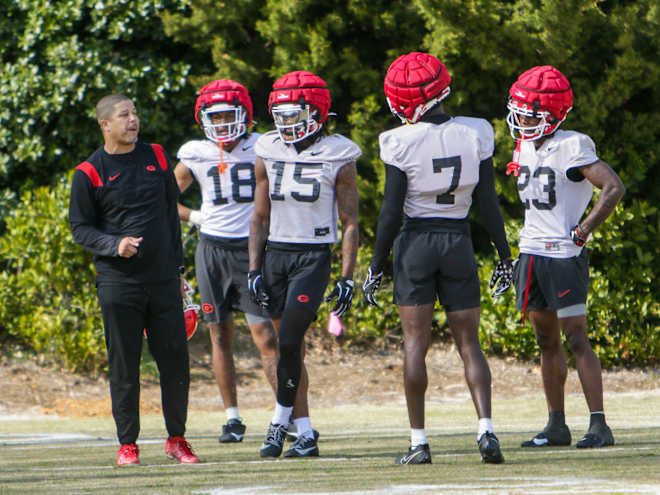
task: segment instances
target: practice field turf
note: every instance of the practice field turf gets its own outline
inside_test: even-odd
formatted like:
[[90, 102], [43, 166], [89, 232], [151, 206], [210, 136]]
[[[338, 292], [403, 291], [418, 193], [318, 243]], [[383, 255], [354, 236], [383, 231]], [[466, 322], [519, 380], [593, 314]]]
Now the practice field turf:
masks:
[[[216, 439], [225, 414], [190, 413], [187, 438], [204, 463], [185, 467], [167, 459], [164, 454], [164, 430], [161, 416], [143, 416], [140, 444], [142, 466], [115, 468], [117, 446], [112, 419], [0, 418], [0, 494], [53, 494], [99, 493], [104, 494], [188, 494], [241, 495], [342, 493], [347, 494], [602, 494], [660, 494], [660, 390], [650, 393], [606, 395], [607, 417], [615, 436], [615, 447], [582, 451], [572, 447], [523, 450], [519, 445], [544, 426], [547, 415], [542, 397], [494, 402], [494, 421], [506, 461], [503, 465], [481, 465], [476, 446], [476, 418], [470, 401], [427, 403], [427, 425], [434, 465], [395, 466], [394, 458], [406, 451], [409, 442], [406, 412], [404, 403], [312, 409], [313, 426], [320, 432], [320, 458], [263, 460], [257, 454], [272, 411], [241, 410], [249, 433], [241, 444], [219, 444]], [[586, 407], [581, 396], [567, 397], [567, 420], [576, 442], [587, 427]]]

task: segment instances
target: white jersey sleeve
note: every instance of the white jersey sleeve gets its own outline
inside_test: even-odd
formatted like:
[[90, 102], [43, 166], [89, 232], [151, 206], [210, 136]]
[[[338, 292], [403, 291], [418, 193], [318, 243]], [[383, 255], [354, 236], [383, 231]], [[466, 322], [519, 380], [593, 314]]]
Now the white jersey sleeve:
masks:
[[570, 231], [580, 220], [593, 196], [593, 185], [585, 178], [577, 182], [568, 178], [567, 172], [571, 168], [592, 164], [598, 160], [593, 141], [587, 136], [578, 132], [558, 130], [553, 137], [545, 141], [537, 151], [533, 142], [523, 141], [520, 148], [518, 184], [519, 196], [525, 208], [525, 219], [523, 228], [520, 233], [519, 252], [557, 258], [567, 258], [579, 255], [582, 249], [574, 244], [570, 237]]
[[254, 146], [260, 135], [252, 132], [245, 138], [240, 140], [231, 152], [224, 151], [215, 143], [209, 140], [195, 140], [185, 143], [180, 149], [177, 155], [179, 161], [189, 169], [200, 186], [202, 197], [201, 211], [203, 220], [200, 231], [205, 234], [219, 237], [240, 238], [249, 236], [249, 224], [254, 206], [254, 192], [256, 183], [254, 165], [256, 158]]
[[402, 126], [383, 133], [379, 136], [380, 156], [384, 163], [397, 167], [406, 174], [408, 185], [404, 206], [405, 216], [416, 218], [439, 217], [443, 218], [462, 219], [467, 217], [472, 201], [472, 194], [479, 180], [479, 172], [480, 162], [492, 156], [494, 148], [494, 134], [492, 126], [484, 119], [464, 117], [456, 117], [440, 124], [425, 122]]
[[338, 217], [335, 190], [336, 177], [340, 169], [347, 164], [356, 161], [361, 155], [361, 149], [350, 140], [338, 134], [320, 137], [317, 141], [299, 154], [294, 146], [284, 144], [275, 130], [263, 135], [256, 143], [256, 154], [263, 159], [268, 177], [271, 206], [269, 240], [277, 242], [318, 244], [323, 243], [333, 243], [337, 241], [337, 221]]

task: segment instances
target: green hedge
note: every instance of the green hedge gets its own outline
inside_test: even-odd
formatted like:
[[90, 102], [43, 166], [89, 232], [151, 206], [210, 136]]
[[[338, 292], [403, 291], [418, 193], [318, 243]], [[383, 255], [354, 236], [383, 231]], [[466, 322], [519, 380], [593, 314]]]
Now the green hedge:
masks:
[[[2, 262], [0, 277], [0, 340], [10, 337], [72, 370], [101, 370], [106, 366], [102, 323], [94, 286], [92, 256], [73, 242], [67, 222], [70, 177], [61, 179], [53, 189], [43, 187], [24, 194], [12, 215], [6, 218], [7, 229], [0, 239], [0, 258]], [[627, 209], [619, 207], [603, 228], [597, 231], [590, 243], [592, 262], [599, 262], [599, 258], [624, 260], [603, 269], [592, 268], [588, 320], [591, 341], [604, 366], [637, 366], [657, 364], [660, 360], [660, 305], [652, 268], [660, 262], [659, 251], [644, 252], [638, 246], [650, 237], [658, 238], [658, 208], [640, 200]], [[486, 353], [528, 359], [538, 357], [538, 351], [530, 325], [520, 325], [521, 313], [516, 311], [512, 289], [496, 302], [490, 297], [487, 285], [494, 267], [493, 257], [477, 253], [482, 292], [481, 341]], [[369, 346], [396, 343], [402, 339], [398, 311], [392, 303], [391, 276], [387, 275], [378, 294], [380, 309], [367, 305], [359, 288], [355, 295], [353, 309], [344, 319], [346, 345]], [[371, 248], [366, 245], [360, 247], [355, 277], [358, 285], [364, 280], [371, 255]], [[195, 286], [193, 256], [197, 236], [188, 234], [186, 238], [187, 278]], [[433, 334], [443, 339], [448, 337], [443, 310], [436, 308]], [[322, 304], [315, 331], [324, 333], [331, 304]], [[517, 233], [521, 221], [507, 222], [507, 235], [515, 251]], [[335, 249], [332, 282], [340, 276], [339, 249]]]
[[74, 244], [67, 219], [70, 187], [64, 178], [52, 189], [43, 187], [24, 194], [13, 214], [5, 219], [7, 228], [0, 240], [0, 257], [2, 264], [0, 279], [0, 337], [12, 336], [27, 346], [72, 370], [97, 370], [103, 367], [105, 356], [102, 323], [94, 286], [94, 273], [91, 255]]

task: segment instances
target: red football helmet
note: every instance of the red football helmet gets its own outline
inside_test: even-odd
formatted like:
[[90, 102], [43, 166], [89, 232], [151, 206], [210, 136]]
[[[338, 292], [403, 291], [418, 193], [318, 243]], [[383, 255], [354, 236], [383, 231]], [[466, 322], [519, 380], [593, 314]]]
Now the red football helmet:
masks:
[[294, 71], [283, 76], [273, 84], [273, 89], [269, 96], [268, 106], [282, 140], [288, 144], [300, 141], [318, 132], [327, 118], [331, 102], [330, 93], [324, 80], [311, 72], [303, 71]]
[[252, 101], [246, 88], [238, 82], [227, 79], [222, 79], [211, 82], [202, 88], [196, 101], [195, 110], [195, 119], [202, 128], [207, 138], [217, 143], [224, 142], [231, 142], [236, 140], [246, 133], [248, 128], [252, 124], [253, 110]]
[[[560, 71], [551, 66], [538, 66], [523, 72], [509, 90], [507, 123], [513, 139], [535, 140], [553, 133], [565, 119], [573, 104], [573, 94], [568, 80]], [[539, 118], [538, 124], [533, 126], [522, 126], [520, 116]], [[516, 137], [516, 131], [520, 135]]]
[[188, 341], [194, 334], [197, 328], [198, 321], [197, 311], [201, 310], [199, 305], [193, 304], [192, 298], [194, 291], [190, 286], [185, 279], [183, 280], [185, 296], [183, 300], [184, 306], [184, 315], [187, 337]]
[[405, 123], [416, 123], [421, 116], [449, 95], [451, 78], [445, 65], [435, 57], [426, 53], [412, 52], [396, 59], [389, 67], [384, 82], [384, 90], [390, 110]]

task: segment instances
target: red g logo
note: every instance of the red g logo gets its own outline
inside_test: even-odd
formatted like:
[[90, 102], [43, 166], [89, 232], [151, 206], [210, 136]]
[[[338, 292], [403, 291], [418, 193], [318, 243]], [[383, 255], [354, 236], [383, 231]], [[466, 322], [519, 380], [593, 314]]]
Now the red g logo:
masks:
[[213, 313], [214, 310], [213, 305], [206, 303], [202, 305], [202, 311], [207, 314]]
[[145, 169], [151, 172], [155, 171], [156, 169], [156, 167], [152, 165], [148, 165]]
[[309, 296], [305, 294], [300, 294], [299, 296], [298, 294], [297, 300], [302, 303], [306, 303], [309, 302]]

